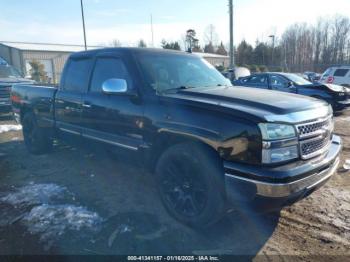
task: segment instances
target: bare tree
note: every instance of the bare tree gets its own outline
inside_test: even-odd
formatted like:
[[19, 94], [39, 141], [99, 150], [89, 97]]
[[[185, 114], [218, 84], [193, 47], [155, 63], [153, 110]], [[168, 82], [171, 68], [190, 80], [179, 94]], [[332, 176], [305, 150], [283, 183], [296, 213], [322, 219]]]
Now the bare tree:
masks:
[[217, 46], [218, 44], [219, 39], [218, 34], [214, 25], [212, 24], [211, 24], [207, 26], [204, 32], [204, 42], [206, 45], [210, 45]]
[[222, 42], [221, 43], [218, 48], [216, 52], [216, 54], [227, 56], [228, 54], [228, 52], [227, 52], [225, 47]]
[[122, 46], [121, 42], [117, 39], [115, 39], [111, 41], [109, 45], [109, 46], [114, 47], [121, 47]]
[[303, 23], [297, 23], [287, 27], [280, 38], [276, 38], [276, 44], [274, 50], [274, 60], [272, 63], [272, 46], [265, 42], [257, 41], [254, 48], [244, 40], [237, 46], [235, 56], [238, 64], [246, 64], [254, 67], [254, 65], [267, 65], [271, 71], [280, 68], [285, 70], [295, 72], [311, 71], [321, 72], [333, 64], [341, 64], [350, 63], [350, 18], [345, 16], [337, 15], [331, 18], [321, 18], [315, 25]]
[[143, 39], [140, 39], [138, 43], [138, 47], [141, 48], [146, 48], [147, 46], [147, 45]]
[[205, 45], [204, 50], [205, 53], [210, 53], [214, 54], [215, 53], [215, 49], [213, 45], [211, 44], [213, 43], [208, 43], [210, 44]]

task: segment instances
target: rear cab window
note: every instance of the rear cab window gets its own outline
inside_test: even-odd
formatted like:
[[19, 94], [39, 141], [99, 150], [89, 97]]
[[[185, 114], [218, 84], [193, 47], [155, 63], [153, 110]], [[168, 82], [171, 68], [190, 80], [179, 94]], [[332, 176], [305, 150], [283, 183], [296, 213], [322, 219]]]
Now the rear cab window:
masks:
[[87, 92], [88, 88], [89, 80], [93, 64], [93, 59], [91, 58], [79, 58], [77, 59], [73, 58], [75, 59], [70, 59], [68, 63], [65, 75], [64, 84], [63, 82], [62, 90], [76, 92]]

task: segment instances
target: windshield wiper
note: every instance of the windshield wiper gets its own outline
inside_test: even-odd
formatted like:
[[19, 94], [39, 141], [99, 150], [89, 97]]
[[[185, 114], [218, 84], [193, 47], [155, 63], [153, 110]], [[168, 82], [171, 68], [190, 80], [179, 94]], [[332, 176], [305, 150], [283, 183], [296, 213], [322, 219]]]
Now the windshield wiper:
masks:
[[161, 91], [160, 93], [168, 93], [170, 91], [177, 91], [182, 90], [196, 88], [192, 86], [183, 86], [185, 85], [173, 88], [166, 89]]
[[218, 85], [203, 86], [206, 87], [232, 87], [232, 85], [216, 84]]

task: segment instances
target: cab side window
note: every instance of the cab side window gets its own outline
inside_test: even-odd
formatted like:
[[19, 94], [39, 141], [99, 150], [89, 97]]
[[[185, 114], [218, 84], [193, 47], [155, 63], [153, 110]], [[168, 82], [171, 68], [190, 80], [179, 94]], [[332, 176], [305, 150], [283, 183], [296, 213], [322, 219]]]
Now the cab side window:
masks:
[[98, 58], [95, 67], [92, 78], [90, 92], [95, 92], [99, 93], [102, 92], [102, 86], [105, 81], [109, 79], [123, 79], [127, 81], [129, 87], [131, 84], [131, 80], [130, 76], [127, 71], [126, 67], [122, 60], [118, 58]]
[[91, 58], [82, 58], [78, 59], [70, 59], [67, 66], [65, 79], [64, 82], [62, 89], [67, 91], [78, 92], [87, 92], [88, 88], [90, 74], [93, 64], [93, 59]]
[[337, 69], [334, 74], [335, 77], [345, 77], [349, 71], [349, 69]]
[[250, 86], [254, 87], [259, 87], [268, 88], [268, 84], [267, 77], [264, 75], [255, 75], [253, 76], [252, 76], [247, 79], [246, 79], [245, 83], [249, 85]]
[[272, 89], [277, 89], [286, 88], [288, 85], [288, 81], [284, 78], [280, 76], [274, 75], [273, 74], [270, 78], [270, 84]]

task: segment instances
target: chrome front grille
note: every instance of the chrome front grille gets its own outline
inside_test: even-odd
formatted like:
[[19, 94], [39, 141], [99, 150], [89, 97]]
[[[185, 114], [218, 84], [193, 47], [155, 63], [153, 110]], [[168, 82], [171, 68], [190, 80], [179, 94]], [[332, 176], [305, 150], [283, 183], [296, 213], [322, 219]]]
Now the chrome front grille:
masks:
[[310, 158], [320, 153], [321, 153], [322, 150], [328, 146], [331, 140], [330, 141], [330, 136], [326, 137], [321, 137], [311, 140], [307, 140], [300, 143], [300, 145], [301, 155], [305, 157]]
[[297, 124], [297, 128], [299, 136], [300, 146], [300, 154], [303, 159], [308, 159], [321, 154], [326, 151], [329, 147], [331, 140], [333, 129], [333, 120], [331, 115], [329, 117], [315, 121], [298, 125]]
[[300, 139], [301, 138], [312, 137], [312, 136], [317, 135], [321, 133], [325, 130], [333, 129], [332, 128], [332, 118], [331, 116], [324, 119], [323, 119], [316, 121], [299, 125], [297, 127]]
[[9, 99], [10, 97], [10, 87], [6, 86], [0, 86], [0, 100], [1, 98], [4, 99], [4, 98]]

